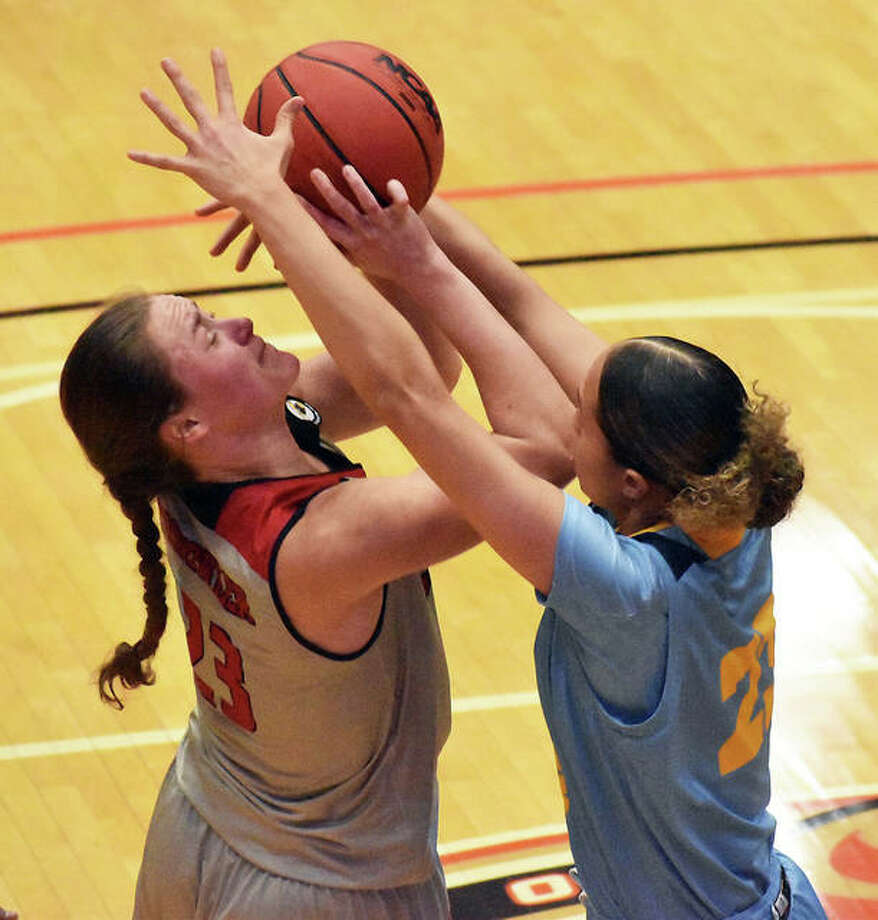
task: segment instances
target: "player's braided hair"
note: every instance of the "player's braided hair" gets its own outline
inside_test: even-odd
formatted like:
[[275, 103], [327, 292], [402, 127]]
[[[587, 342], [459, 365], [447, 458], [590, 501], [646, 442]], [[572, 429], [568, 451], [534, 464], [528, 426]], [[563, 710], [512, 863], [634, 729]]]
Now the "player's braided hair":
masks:
[[668, 489], [672, 496], [666, 510], [671, 520], [686, 530], [741, 524], [756, 528], [771, 527], [789, 513], [805, 477], [799, 456], [789, 444], [785, 429], [787, 410], [778, 402], [756, 390], [751, 400], [736, 374], [716, 355], [692, 344], [663, 336], [628, 340], [613, 348], [606, 360], [599, 385], [598, 420], [615, 460]]
[[60, 395], [63, 413], [92, 465], [100, 472], [107, 487], [130, 522], [140, 560], [139, 570], [143, 580], [143, 599], [147, 615], [142, 637], [133, 644], [121, 642], [99, 671], [98, 684], [101, 699], [120, 709], [123, 705], [114, 687], [117, 679], [128, 689], [155, 682], [149, 660], [155, 653], [167, 622], [166, 573], [151, 501], [159, 495], [174, 490], [194, 478], [190, 468], [166, 449], [158, 436], [161, 423], [183, 404], [183, 393], [170, 374], [162, 357], [151, 345], [145, 330], [149, 304], [148, 295], [136, 294], [111, 302], [80, 336], [67, 359], [61, 376]]

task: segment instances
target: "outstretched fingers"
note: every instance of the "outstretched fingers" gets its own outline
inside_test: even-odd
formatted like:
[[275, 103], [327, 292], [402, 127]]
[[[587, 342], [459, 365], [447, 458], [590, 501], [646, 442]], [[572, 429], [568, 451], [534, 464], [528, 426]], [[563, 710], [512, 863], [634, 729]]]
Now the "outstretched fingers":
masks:
[[192, 116], [199, 128], [203, 127], [211, 118], [209, 111], [200, 95], [173, 59], [167, 58], [161, 61], [162, 68], [175, 88], [186, 109]]
[[[345, 249], [353, 242], [355, 238], [346, 221], [335, 216], [327, 211], [318, 208], [304, 197], [298, 194], [296, 196], [302, 206], [331, 240]], [[326, 201], [326, 195], [334, 192], [352, 211], [356, 212], [356, 208], [335, 190], [330, 181], [320, 170], [314, 169], [311, 175], [312, 181]], [[321, 185], [325, 181], [328, 187], [324, 190]], [[338, 206], [343, 207], [342, 201], [338, 201]]]
[[352, 192], [360, 208], [364, 213], [377, 212], [381, 210], [381, 206], [371, 190], [353, 165], [347, 164], [342, 167], [342, 175]]
[[270, 136], [271, 142], [281, 153], [279, 166], [282, 176], [286, 173], [289, 162], [293, 152], [293, 127], [295, 119], [303, 109], [305, 105], [304, 99], [298, 95], [287, 100], [282, 104], [277, 113], [274, 128]]
[[[167, 129], [173, 135], [182, 141], [189, 150], [194, 140], [194, 136], [187, 126], [159, 99], [150, 91], [145, 89], [140, 92], [141, 99]], [[129, 150], [128, 157], [133, 161], [158, 168], [168, 170], [181, 171], [184, 161], [180, 157], [157, 154], [138, 150]]]
[[[320, 169], [314, 168], [310, 173], [310, 177], [315, 187], [326, 203], [331, 212], [345, 224], [351, 227], [356, 226], [360, 213], [355, 205], [339, 192], [325, 173]], [[344, 169], [348, 169], [347, 165]]]
[[200, 217], [208, 217], [228, 209], [228, 205], [216, 199], [213, 199], [195, 209], [195, 214]]
[[180, 172], [185, 172], [186, 168], [186, 161], [182, 158], [150, 153], [150, 152], [135, 150], [129, 150], [127, 153], [128, 158], [133, 161], [141, 164], [151, 166], [159, 169]]
[[398, 179], [390, 179], [387, 184], [387, 191], [391, 202], [390, 209], [395, 212], [404, 211], [409, 205], [409, 199], [404, 185]]
[[221, 49], [215, 47], [211, 52], [211, 60], [213, 71], [218, 113], [222, 116], [236, 117], [237, 113], [236, 109], [233, 86], [225, 56]]
[[255, 230], [251, 229], [247, 239], [241, 249], [237, 257], [235, 265], [236, 271], [242, 272], [246, 270], [255, 254], [261, 245], [261, 238]]
[[293, 96], [285, 101], [279, 108], [275, 117], [275, 124], [272, 133], [273, 136], [277, 136], [286, 137], [292, 130], [293, 124], [296, 118], [306, 105], [305, 100], [302, 96]]
[[210, 250], [210, 255], [217, 256], [225, 252], [229, 245], [249, 226], [250, 222], [248, 218], [242, 213], [237, 213], [226, 226]]
[[143, 89], [140, 94], [140, 98], [172, 135], [176, 137], [186, 145], [187, 149], [191, 148], [195, 135], [187, 125], [160, 99], [148, 89]]

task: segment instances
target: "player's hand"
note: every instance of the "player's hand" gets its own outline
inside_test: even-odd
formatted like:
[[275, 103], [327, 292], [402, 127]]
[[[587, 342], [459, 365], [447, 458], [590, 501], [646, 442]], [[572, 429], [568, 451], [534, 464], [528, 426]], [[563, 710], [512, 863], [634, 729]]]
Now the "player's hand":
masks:
[[343, 167], [342, 174], [356, 201], [355, 205], [337, 190], [325, 173], [318, 169], [311, 170], [311, 180], [327, 205], [326, 213], [303, 201], [305, 208], [333, 241], [338, 244], [354, 263], [368, 275], [403, 282], [420, 266], [424, 265], [431, 254], [439, 251], [424, 223], [410, 206], [406, 190], [398, 180], [388, 182], [387, 191], [390, 204], [383, 208], [354, 167], [349, 164]]
[[[250, 220], [239, 210], [230, 220], [209, 251], [212, 256], [222, 255], [230, 245], [250, 224]], [[261, 239], [256, 231], [252, 229], [242, 246], [235, 263], [235, 269], [240, 272], [246, 270], [254, 255], [261, 245]], [[216, 200], [212, 200], [196, 208], [196, 214], [204, 218], [229, 209], [225, 204]], [[327, 216], [324, 212], [317, 209], [304, 197], [296, 193], [297, 198], [302, 205], [318, 222], [324, 220]], [[344, 255], [348, 255], [340, 248]]]
[[189, 126], [148, 89], [141, 92], [141, 99], [171, 134], [184, 143], [187, 153], [182, 157], [131, 150], [128, 155], [134, 162], [186, 174], [213, 197], [245, 211], [256, 195], [274, 194], [285, 185], [283, 178], [293, 147], [292, 122], [304, 103], [300, 96], [289, 100], [279, 109], [272, 135], [264, 136], [246, 129], [237, 114], [232, 85], [224, 55], [218, 48], [211, 52], [217, 108], [216, 116], [211, 113], [201, 97], [173, 60], [162, 60], [162, 66], [195, 125]]
[[[250, 225], [250, 221], [245, 214], [239, 211], [230, 220], [209, 251], [212, 256], [218, 256], [224, 253], [230, 245]], [[261, 238], [252, 228], [243, 245], [236, 260], [235, 267], [236, 271], [243, 272], [249, 265], [253, 256], [261, 245]], [[228, 209], [225, 204], [216, 200], [212, 200], [196, 209], [196, 214], [204, 218]]]

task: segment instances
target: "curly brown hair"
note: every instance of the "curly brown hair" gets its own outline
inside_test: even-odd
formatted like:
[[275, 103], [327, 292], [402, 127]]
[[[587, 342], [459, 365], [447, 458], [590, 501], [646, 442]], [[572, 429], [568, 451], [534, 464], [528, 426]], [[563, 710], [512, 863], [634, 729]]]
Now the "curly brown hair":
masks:
[[788, 411], [786, 406], [766, 394], [760, 393], [754, 388], [754, 397], [746, 406], [742, 423], [744, 437], [737, 455], [713, 474], [700, 476], [690, 474], [686, 476], [686, 484], [668, 505], [668, 513], [673, 521], [686, 531], [738, 522], [754, 528], [772, 527], [788, 515], [804, 482], [804, 469], [798, 454], [789, 444], [785, 428]]

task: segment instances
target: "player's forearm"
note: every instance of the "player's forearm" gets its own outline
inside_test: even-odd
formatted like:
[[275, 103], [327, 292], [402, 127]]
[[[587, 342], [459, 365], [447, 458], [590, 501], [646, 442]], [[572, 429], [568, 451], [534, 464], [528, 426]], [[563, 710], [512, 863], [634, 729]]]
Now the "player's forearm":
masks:
[[453, 390], [460, 377], [463, 362], [456, 348], [428, 313], [421, 308], [416, 299], [406, 292], [400, 285], [383, 278], [369, 277], [370, 282], [396, 309], [399, 313], [405, 317], [423, 342], [448, 390]]
[[455, 265], [469, 277], [515, 328], [528, 317], [519, 315], [517, 294], [527, 277], [519, 267], [494, 245], [484, 232], [460, 212], [434, 194], [421, 215], [433, 238]]
[[407, 321], [392, 308], [362, 274], [345, 259], [284, 185], [251, 193], [242, 205], [289, 287], [306, 311], [313, 326], [342, 373], [374, 414], [390, 425], [399, 408], [417, 393], [421, 399], [447, 398], [446, 388], [422, 341]]
[[464, 215], [434, 195], [422, 215], [436, 242], [460, 270], [469, 277], [495, 307], [537, 353], [559, 382], [570, 400], [575, 402], [577, 390], [594, 359], [605, 348], [605, 341], [578, 321], [553, 299], [526, 273], [493, 244], [486, 234]]
[[430, 313], [467, 362], [475, 378], [487, 415], [494, 431], [520, 438], [550, 438], [566, 442], [570, 434], [572, 406], [548, 369], [530, 347], [491, 305], [477, 287], [444, 256], [439, 256], [412, 267], [402, 281], [412, 296], [429, 305]]

